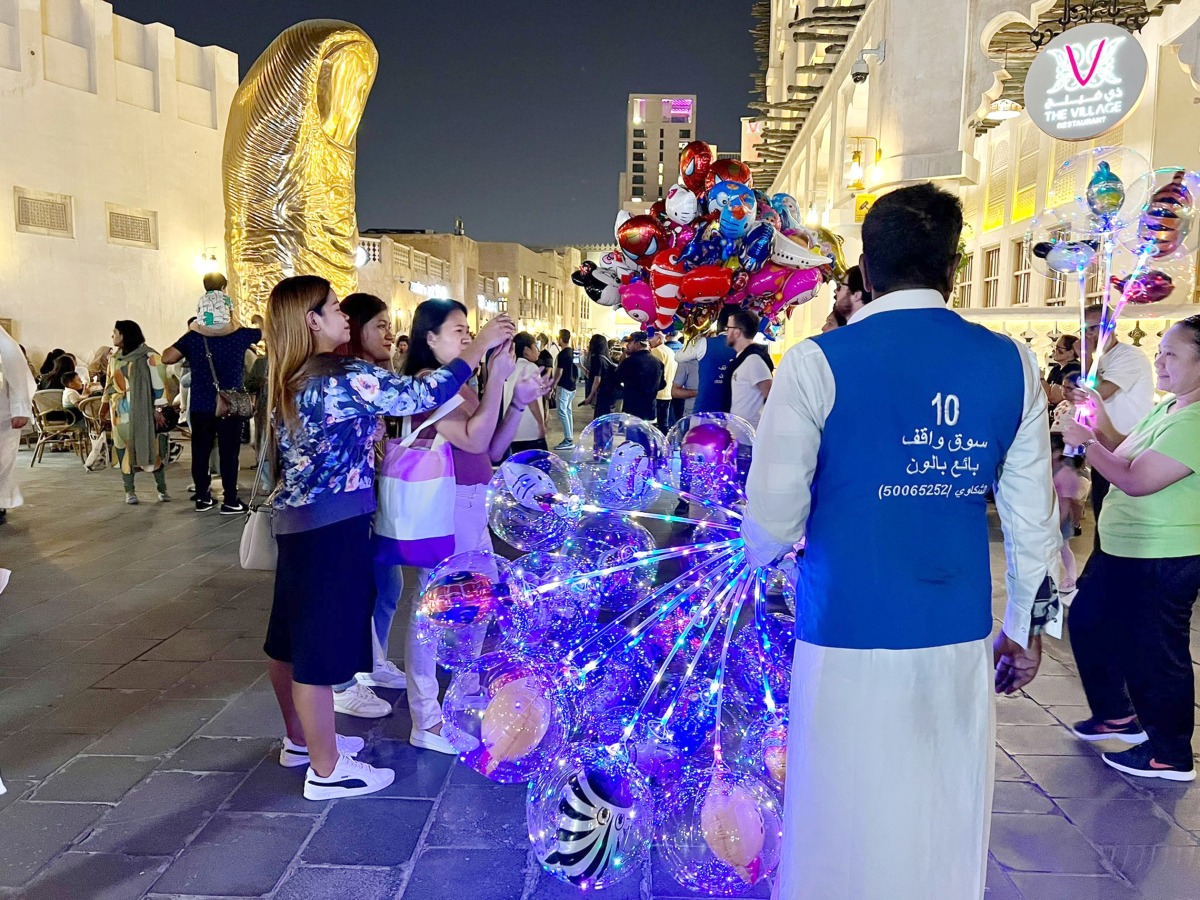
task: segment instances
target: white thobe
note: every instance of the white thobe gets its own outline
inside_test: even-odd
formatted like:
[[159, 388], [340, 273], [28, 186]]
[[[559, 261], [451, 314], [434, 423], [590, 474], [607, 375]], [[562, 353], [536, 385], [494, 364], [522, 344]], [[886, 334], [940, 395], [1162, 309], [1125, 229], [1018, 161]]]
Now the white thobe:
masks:
[[[796, 641], [791, 693], [783, 852], [775, 896], [782, 900], [968, 900], [983, 898], [993, 779], [994, 703], [988, 641], [906, 650], [828, 648]], [[769, 559], [804, 536], [822, 431], [837, 396], [833, 372], [816, 342], [804, 341], [784, 355], [762, 415], [748, 481], [748, 515], [742, 531], [751, 561]], [[996, 492], [1007, 556], [1005, 632], [1018, 643], [1027, 646], [1035, 594], [1057, 558], [1059, 537], [1050, 462], [1045, 400], [1035, 359], [1019, 341], [1024, 377], [1022, 419], [1001, 471]], [[945, 300], [935, 291], [898, 291], [878, 299], [855, 314], [850, 323], [891, 310], [941, 308]], [[913, 365], [944, 365], [927, 357], [924, 348], [912, 347]], [[871, 553], [869, 547], [845, 547], [846, 554]]]
[[24, 355], [16, 341], [0, 325], [0, 424], [0, 509], [10, 509], [22, 505], [23, 499], [15, 480], [16, 461], [22, 429], [14, 429], [10, 423], [13, 418], [32, 418], [32, 395], [37, 388]]

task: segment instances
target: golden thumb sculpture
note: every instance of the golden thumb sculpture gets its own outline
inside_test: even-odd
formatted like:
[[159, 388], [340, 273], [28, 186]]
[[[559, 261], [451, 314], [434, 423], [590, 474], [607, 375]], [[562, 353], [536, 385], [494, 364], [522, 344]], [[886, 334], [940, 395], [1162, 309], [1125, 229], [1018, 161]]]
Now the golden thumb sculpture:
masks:
[[364, 31], [351, 23], [325, 19], [300, 22], [281, 33], [254, 64], [234, 95], [224, 147], [223, 166], [227, 257], [232, 290], [243, 316], [263, 310], [270, 291], [281, 278], [295, 274], [315, 274], [327, 279], [341, 298], [358, 288], [354, 257], [358, 237], [355, 209], [356, 134], [378, 66], [378, 51]]

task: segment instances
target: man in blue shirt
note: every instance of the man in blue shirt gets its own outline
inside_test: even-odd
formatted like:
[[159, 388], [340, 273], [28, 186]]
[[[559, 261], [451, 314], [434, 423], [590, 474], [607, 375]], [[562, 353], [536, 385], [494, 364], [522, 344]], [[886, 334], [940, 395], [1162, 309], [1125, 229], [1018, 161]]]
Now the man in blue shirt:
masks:
[[731, 305], [722, 308], [717, 319], [717, 333], [713, 336], [696, 338], [675, 356], [678, 365], [696, 361], [698, 368], [698, 382], [693, 412], [729, 412], [725, 402], [725, 381], [727, 369], [736, 355], [726, 342], [725, 333], [729, 318], [739, 308]]
[[[1035, 677], [1041, 654], [1039, 630], [1056, 610], [1046, 575], [1057, 570], [1058, 520], [1052, 485], [1045, 399], [1036, 362], [1022, 343], [967, 322], [944, 304], [952, 287], [963, 215], [957, 198], [926, 183], [897, 190], [877, 200], [862, 226], [864, 287], [875, 299], [852, 315], [848, 325], [803, 342], [784, 355], [762, 414], [747, 486], [748, 508], [742, 531], [751, 563], [763, 564], [805, 537], [796, 596], [796, 639], [790, 708], [784, 837], [778, 896], [783, 900], [982, 900], [984, 889], [993, 778], [995, 723], [993, 690], [1012, 693]], [[1006, 544], [1008, 608], [993, 649], [987, 493], [993, 486]], [[951, 365], [927, 347], [948, 347], [969, 365]]]

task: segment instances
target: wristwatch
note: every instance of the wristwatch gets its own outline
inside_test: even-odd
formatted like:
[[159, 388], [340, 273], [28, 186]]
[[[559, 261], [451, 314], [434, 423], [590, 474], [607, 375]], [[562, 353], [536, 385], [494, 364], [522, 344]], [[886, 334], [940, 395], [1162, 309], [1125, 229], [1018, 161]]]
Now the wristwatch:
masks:
[[1084, 441], [1080, 446], [1081, 452], [1086, 455], [1087, 448], [1088, 448], [1092, 445], [1100, 443], [1097, 438], [1093, 438]]

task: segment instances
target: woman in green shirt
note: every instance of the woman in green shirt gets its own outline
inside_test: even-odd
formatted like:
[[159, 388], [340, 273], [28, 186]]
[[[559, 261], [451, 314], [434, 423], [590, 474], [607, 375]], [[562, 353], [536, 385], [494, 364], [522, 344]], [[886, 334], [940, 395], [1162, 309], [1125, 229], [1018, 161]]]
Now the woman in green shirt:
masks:
[[1196, 778], [1191, 746], [1194, 718], [1195, 691], [1189, 647], [1190, 618], [1200, 585], [1200, 318], [1193, 315], [1167, 330], [1155, 361], [1158, 389], [1173, 395], [1156, 406], [1123, 441], [1115, 433], [1097, 393], [1090, 394], [1097, 407], [1093, 430], [1072, 421], [1063, 432], [1066, 443], [1084, 448], [1088, 463], [1112, 484], [1098, 522], [1099, 546], [1087, 563], [1070, 616], [1071, 643], [1093, 717], [1075, 725], [1072, 732], [1085, 741], [1117, 739], [1136, 746], [1123, 752], [1102, 754], [1107, 765], [1132, 775], [1190, 782]]

